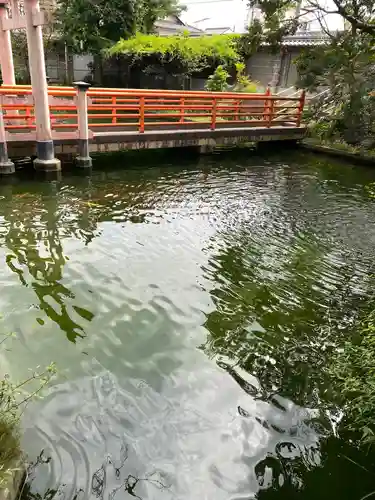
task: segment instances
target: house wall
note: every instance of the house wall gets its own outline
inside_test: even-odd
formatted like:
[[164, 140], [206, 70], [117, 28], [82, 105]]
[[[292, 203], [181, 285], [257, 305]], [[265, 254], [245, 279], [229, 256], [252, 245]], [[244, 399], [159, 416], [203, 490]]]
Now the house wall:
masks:
[[275, 54], [265, 48], [252, 56], [247, 62], [247, 72], [251, 80], [259, 82], [261, 86], [265, 88], [269, 85], [284, 88], [295, 86], [298, 78], [297, 69], [294, 61], [301, 52], [304, 47], [288, 47]]
[[296, 68], [295, 60], [301, 53], [303, 48], [297, 47], [293, 47], [288, 49], [288, 62], [287, 60], [288, 69], [286, 72], [285, 79], [282, 86], [288, 87], [295, 86], [298, 79], [297, 66]]
[[248, 60], [246, 65], [248, 74], [250, 79], [254, 81], [259, 82], [261, 86], [266, 87], [272, 84], [273, 76], [275, 71], [277, 71], [281, 63], [281, 54], [279, 53], [274, 54], [269, 51], [265, 49], [261, 49], [260, 51], [255, 54]]
[[93, 56], [89, 55], [73, 55], [73, 71], [74, 81], [85, 81], [91, 74], [91, 70], [89, 67], [93, 62]]

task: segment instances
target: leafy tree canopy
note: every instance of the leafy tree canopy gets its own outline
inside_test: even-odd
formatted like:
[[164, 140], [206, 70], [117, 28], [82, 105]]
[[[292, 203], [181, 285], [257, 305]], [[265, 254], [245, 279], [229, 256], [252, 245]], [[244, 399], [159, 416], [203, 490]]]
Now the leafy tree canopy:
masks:
[[335, 14], [341, 16], [347, 27], [350, 27], [353, 33], [359, 31], [370, 35], [375, 36], [375, 3], [371, 0], [332, 0], [329, 8], [326, 3], [319, 0], [249, 0], [250, 6], [260, 8], [264, 16], [264, 27], [273, 33], [278, 30], [283, 34], [289, 34], [295, 32], [300, 24], [308, 19], [315, 18], [320, 24], [322, 31], [328, 32], [327, 20], [327, 16]]
[[[326, 138], [342, 139], [349, 144], [373, 147], [375, 143], [375, 99], [368, 95], [374, 87], [375, 69], [375, 2], [371, 0], [333, 0], [328, 4], [319, 0], [258, 0], [256, 4], [263, 12], [263, 21], [261, 27], [261, 36], [266, 37], [271, 45], [279, 46], [283, 35], [295, 33], [301, 23], [315, 18], [319, 23], [321, 30], [328, 36], [326, 45], [305, 50], [296, 61], [299, 75], [298, 86], [314, 92], [319, 88], [328, 90], [324, 97], [327, 102], [318, 102], [311, 116], [323, 127]], [[331, 32], [328, 28], [329, 15], [340, 16], [342, 21], [341, 31]], [[255, 5], [255, 0], [250, 0], [250, 5]]]
[[167, 66], [174, 67], [172, 73], [180, 73], [191, 74], [199, 71], [211, 65], [216, 66], [221, 64], [229, 66], [233, 66], [235, 62], [239, 61], [240, 56], [236, 42], [240, 37], [237, 35], [218, 35], [194, 37], [190, 37], [186, 34], [164, 37], [158, 35], [137, 33], [135, 36], [127, 40], [123, 38], [108, 51], [108, 55], [124, 55], [130, 57], [134, 62], [142, 60], [145, 61], [150, 60]]
[[152, 31], [156, 20], [172, 14], [178, 14], [182, 9], [177, 0], [57, 0], [56, 25], [65, 41], [77, 52], [85, 52], [98, 53], [103, 49], [108, 47], [122, 38], [126, 39], [132, 36], [137, 32], [148, 33]]

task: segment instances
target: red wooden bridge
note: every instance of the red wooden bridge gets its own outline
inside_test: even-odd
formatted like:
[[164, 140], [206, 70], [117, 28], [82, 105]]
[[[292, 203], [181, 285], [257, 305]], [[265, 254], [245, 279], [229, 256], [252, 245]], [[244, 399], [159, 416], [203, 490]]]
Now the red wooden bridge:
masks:
[[[209, 148], [219, 145], [253, 141], [298, 140], [304, 137], [306, 128], [301, 122], [305, 99], [304, 93], [297, 97], [284, 97], [271, 94], [270, 89], [261, 94], [247, 94], [228, 92], [183, 91], [93, 88], [79, 81], [74, 87], [48, 86], [49, 109], [53, 140], [56, 154], [78, 154], [78, 165], [91, 166], [90, 152], [151, 148], [167, 148], [187, 146], [197, 146]], [[4, 143], [10, 157], [35, 155], [37, 133], [34, 102], [31, 86], [4, 86], [0, 88], [0, 103], [2, 114], [0, 122], [0, 139]]]

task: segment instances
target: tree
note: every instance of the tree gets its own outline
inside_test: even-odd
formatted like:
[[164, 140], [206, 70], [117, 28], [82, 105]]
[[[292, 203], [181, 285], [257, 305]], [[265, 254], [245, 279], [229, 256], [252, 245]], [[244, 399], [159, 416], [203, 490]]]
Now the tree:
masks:
[[212, 91], [223, 92], [227, 90], [229, 86], [227, 82], [230, 75], [224, 68], [221, 64], [216, 69], [214, 73], [210, 75], [205, 86], [205, 90]]
[[231, 68], [240, 58], [236, 44], [239, 35], [219, 35], [195, 37], [190, 37], [186, 34], [165, 37], [151, 34], [147, 35], [139, 33], [127, 40], [122, 39], [109, 50], [107, 54], [125, 57], [131, 61], [133, 65], [137, 63], [144, 72], [148, 67], [156, 65], [162, 66], [168, 74], [179, 75], [190, 75], [211, 67], [216, 67], [221, 64]]
[[365, 33], [375, 37], [375, 3], [371, 0], [332, 0], [332, 7], [327, 7], [327, 4], [318, 0], [249, 0], [250, 6], [260, 8], [264, 17], [263, 25], [266, 32], [273, 35], [277, 32], [281, 35], [295, 33], [301, 23], [306, 22], [306, 19], [314, 17], [320, 24], [322, 30], [330, 35], [327, 24], [327, 16], [333, 15], [340, 16], [347, 27], [354, 34], [358, 32]]
[[[296, 61], [300, 78], [298, 83], [299, 87], [314, 91], [321, 87], [329, 89], [329, 106], [322, 106], [322, 102], [318, 102], [311, 116], [321, 125], [327, 138], [335, 137], [352, 145], [365, 145], [372, 148], [375, 144], [375, 99], [369, 95], [374, 86], [375, 74], [375, 3], [371, 0], [332, 0], [332, 7], [327, 7], [325, 3], [318, 0], [291, 1], [283, 0], [259, 0], [256, 5], [263, 11], [262, 37], [275, 46], [280, 43], [284, 35], [295, 33], [301, 23], [314, 17], [319, 22], [321, 29], [327, 36], [327, 44], [311, 49], [306, 49]], [[329, 31], [327, 21], [332, 14], [341, 17], [343, 29], [334, 33]], [[254, 0], [250, 0], [250, 4], [255, 4]]]
[[360, 32], [353, 36], [351, 30], [335, 35], [326, 47], [318, 47], [304, 51], [296, 61], [299, 77], [298, 86], [313, 92], [320, 87], [326, 87], [330, 92], [324, 96], [329, 97], [329, 105], [323, 106], [320, 99], [312, 109], [312, 116], [320, 124], [324, 125], [325, 134], [327, 138], [333, 137], [342, 138], [350, 145], [367, 144], [369, 148], [375, 142], [375, 98], [370, 95], [375, 79], [375, 56], [372, 37], [366, 33]]
[[182, 9], [178, 4], [177, 0], [58, 0], [56, 14], [56, 23], [62, 37], [75, 52], [98, 54], [105, 48], [109, 47], [122, 38], [126, 39], [132, 36], [138, 31], [148, 33], [152, 31], [156, 20], [172, 14], [178, 14]]

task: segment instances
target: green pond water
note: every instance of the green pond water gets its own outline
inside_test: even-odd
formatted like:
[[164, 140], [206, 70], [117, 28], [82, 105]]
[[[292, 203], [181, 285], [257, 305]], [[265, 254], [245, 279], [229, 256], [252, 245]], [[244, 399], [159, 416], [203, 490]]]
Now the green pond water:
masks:
[[0, 185], [1, 331], [17, 333], [1, 352], [1, 370], [16, 380], [27, 375], [29, 369], [55, 361], [60, 372], [43, 399], [28, 406], [23, 416], [23, 447], [33, 462], [23, 495], [25, 499], [78, 499], [227, 500], [360, 499], [375, 490], [374, 457], [355, 446], [339, 429], [342, 412], [330, 397], [331, 389], [324, 375], [333, 351], [344, 344], [359, 313], [371, 303], [374, 287], [375, 204], [364, 187], [375, 180], [375, 171], [299, 152], [258, 156], [244, 151], [198, 158], [186, 157], [184, 150], [168, 158], [157, 154], [121, 156], [97, 160], [91, 176], [66, 172], [59, 180], [41, 180], [22, 174]]

